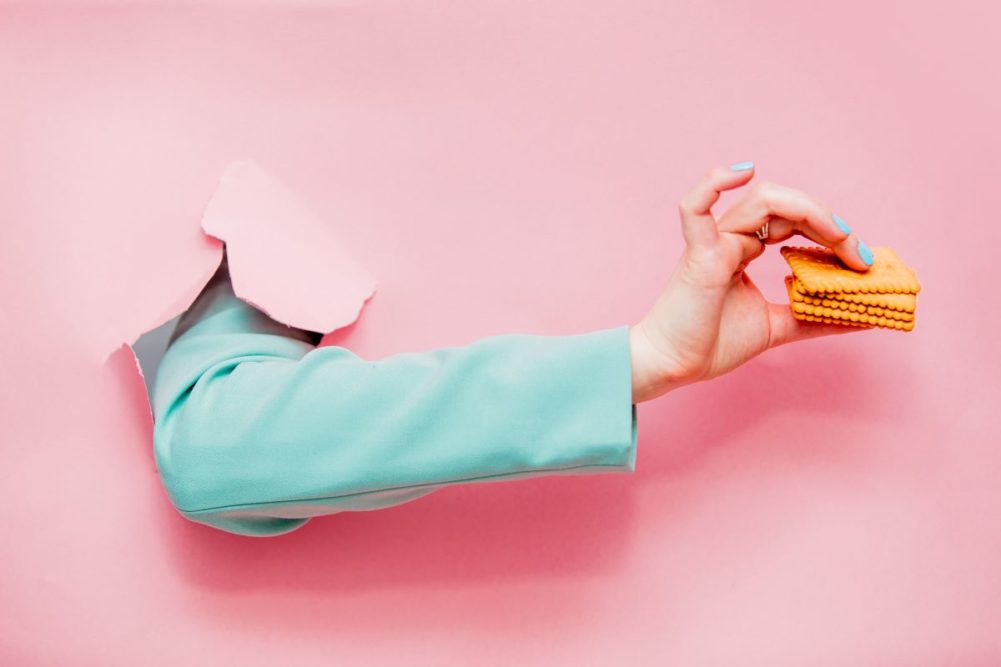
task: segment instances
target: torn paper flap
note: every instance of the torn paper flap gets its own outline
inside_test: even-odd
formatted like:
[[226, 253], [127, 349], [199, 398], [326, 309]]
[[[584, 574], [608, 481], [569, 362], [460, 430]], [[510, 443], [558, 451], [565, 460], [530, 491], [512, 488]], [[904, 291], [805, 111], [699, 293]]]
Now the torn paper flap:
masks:
[[[369, 272], [349, 255], [336, 238], [333, 229], [292, 192], [252, 161], [242, 161], [229, 164], [200, 221], [203, 233], [194, 238], [209, 242], [211, 253], [204, 255], [204, 248], [192, 247], [192, 256], [177, 258], [185, 268], [184, 279], [178, 283], [175, 297], [161, 307], [159, 317], [142, 330], [142, 337], [132, 332], [122, 332], [137, 371], [147, 391], [147, 401], [156, 370], [168, 344], [170, 331], [207, 285], [224, 259], [228, 261], [230, 279], [235, 295], [287, 326], [325, 334], [353, 323], [377, 286]], [[108, 352], [105, 362], [122, 346]], [[200, 252], [203, 261], [191, 261]]]
[[237, 296], [266, 313], [273, 319], [293, 327], [324, 333], [349, 325], [356, 320], [364, 303], [375, 292], [376, 282], [369, 272], [349, 255], [334, 235], [333, 229], [299, 198], [252, 160], [229, 164], [203, 216], [202, 230], [226, 244], [232, 285]]

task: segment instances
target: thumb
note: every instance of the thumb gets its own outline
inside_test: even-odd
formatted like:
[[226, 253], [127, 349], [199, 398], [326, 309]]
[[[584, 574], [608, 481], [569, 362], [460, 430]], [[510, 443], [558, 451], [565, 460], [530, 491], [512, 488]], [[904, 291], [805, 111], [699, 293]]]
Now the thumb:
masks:
[[873, 328], [872, 326], [847, 325], [800, 320], [794, 317], [789, 304], [783, 304], [768, 302], [768, 311], [770, 334], [768, 347], [772, 348], [786, 343], [824, 336], [841, 334], [867, 330]]

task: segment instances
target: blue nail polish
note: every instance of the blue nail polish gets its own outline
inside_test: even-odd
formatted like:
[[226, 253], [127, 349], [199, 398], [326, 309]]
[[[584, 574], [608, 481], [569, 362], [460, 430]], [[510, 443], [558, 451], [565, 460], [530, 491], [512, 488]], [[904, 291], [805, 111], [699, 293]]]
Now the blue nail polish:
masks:
[[733, 171], [744, 171], [752, 169], [754, 165], [753, 161], [746, 161], [731, 165], [730, 168]]
[[870, 266], [872, 265], [874, 259], [873, 254], [871, 250], [865, 243], [860, 240], [858, 244], [858, 251], [860, 256], [865, 263]]
[[852, 231], [850, 227], [845, 223], [841, 217], [836, 214], [833, 214], [833, 218], [838, 227], [846, 234], [851, 234]]

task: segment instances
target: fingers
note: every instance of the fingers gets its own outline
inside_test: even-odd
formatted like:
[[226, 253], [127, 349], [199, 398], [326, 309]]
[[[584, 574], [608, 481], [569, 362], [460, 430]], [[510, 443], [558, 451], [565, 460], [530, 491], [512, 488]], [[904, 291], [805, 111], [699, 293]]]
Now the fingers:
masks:
[[806, 321], [795, 318], [788, 304], [783, 304], [768, 302], [768, 308], [770, 331], [769, 349], [783, 344], [822, 336], [833, 335], [870, 330], [874, 326], [860, 326]]
[[746, 184], [754, 175], [753, 165], [749, 163], [741, 163], [728, 167], [717, 167], [708, 172], [700, 183], [695, 186], [682, 200], [679, 205], [683, 234], [687, 244], [694, 247], [708, 246], [718, 238], [717, 224], [711, 212], [711, 208], [718, 200], [722, 191], [729, 190]]
[[762, 255], [765, 250], [765, 245], [756, 237], [752, 235], [738, 234], [732, 236], [736, 237], [741, 247], [742, 257], [741, 261], [735, 272], [738, 273], [746, 268], [748, 264]]
[[860, 271], [866, 271], [872, 262], [872, 251], [856, 237], [845, 223], [812, 198], [795, 189], [767, 182], [759, 182], [719, 218], [718, 230], [728, 232], [753, 233], [769, 220], [769, 243], [778, 243], [796, 232], [832, 249], [847, 266]]

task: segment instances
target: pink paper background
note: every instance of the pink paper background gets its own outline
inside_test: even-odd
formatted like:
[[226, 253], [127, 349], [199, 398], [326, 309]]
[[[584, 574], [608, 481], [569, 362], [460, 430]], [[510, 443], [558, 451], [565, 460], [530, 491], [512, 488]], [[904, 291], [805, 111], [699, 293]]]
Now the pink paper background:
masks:
[[[1001, 471], [997, 273], [1001, 13], [988, 2], [683, 2], [310, 3], [287, 5], [5, 5], [0, 8], [0, 347], [4, 352], [0, 414], [0, 661], [4, 664], [353, 664], [992, 665], [1001, 663]], [[172, 509], [153, 468], [148, 404], [126, 343], [176, 313], [211, 273], [217, 252], [198, 225], [227, 162], [257, 160], [312, 205], [379, 286], [356, 323], [327, 337], [365, 357], [469, 343], [481, 336], [514, 331], [565, 334], [635, 322], [652, 303], [682, 247], [674, 204], [708, 167], [753, 158], [760, 177], [799, 187], [829, 204], [871, 245], [891, 245], [917, 272], [923, 286], [914, 333], [876, 331], [811, 341], [773, 351], [723, 378], [641, 405], [637, 473], [538, 479], [450, 488], [399, 508], [323, 518], [273, 541], [238, 537], [188, 523]], [[749, 271], [769, 297], [782, 301], [785, 265], [774, 248]]]

